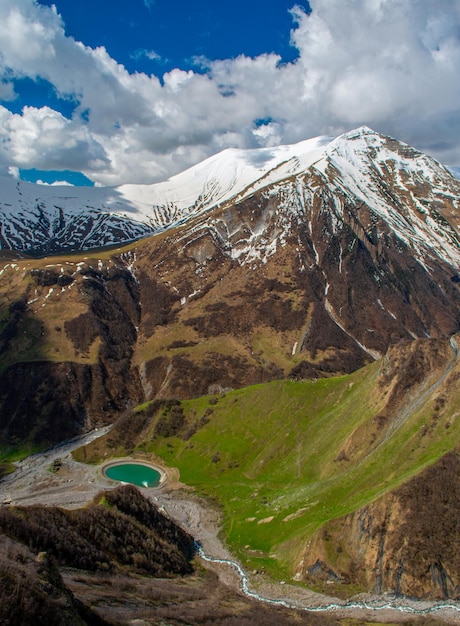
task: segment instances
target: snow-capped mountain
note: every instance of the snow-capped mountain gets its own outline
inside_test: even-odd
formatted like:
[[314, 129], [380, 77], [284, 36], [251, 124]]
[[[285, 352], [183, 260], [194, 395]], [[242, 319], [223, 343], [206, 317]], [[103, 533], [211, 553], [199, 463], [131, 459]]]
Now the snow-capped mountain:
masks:
[[[152, 186], [111, 189], [59, 189], [7, 182], [2, 198], [2, 244], [18, 249], [39, 251], [73, 249], [119, 243], [157, 231], [157, 235], [108, 254], [85, 254], [41, 259], [19, 258], [0, 267], [0, 304], [5, 315], [0, 331], [0, 354], [7, 370], [0, 382], [1, 389], [10, 390], [0, 402], [0, 414], [19, 416], [17, 430], [33, 418], [46, 397], [46, 410], [66, 423], [79, 423], [88, 414], [92, 427], [125, 409], [129, 402], [138, 403], [157, 397], [176, 398], [192, 397], [279, 378], [321, 377], [350, 372], [384, 355], [392, 344], [422, 338], [449, 337], [460, 330], [460, 248], [459, 244], [460, 182], [439, 163], [399, 142], [364, 127], [334, 139], [320, 138], [291, 146], [251, 151], [227, 150], [164, 183]], [[37, 396], [20, 386], [33, 378]], [[41, 390], [43, 385], [59, 405], [59, 411]], [[69, 384], [76, 401], [69, 405]]]
[[[298, 413], [296, 426], [308, 438], [313, 431], [321, 432], [320, 445], [311, 447], [314, 460], [332, 445], [322, 476], [336, 494], [335, 474], [347, 473], [347, 487], [357, 480], [356, 494], [368, 490], [370, 466], [388, 465], [388, 474], [374, 483], [384, 489], [436, 459], [434, 455], [452, 450], [458, 440], [458, 384], [460, 313], [460, 181], [434, 160], [395, 140], [363, 127], [334, 139], [323, 137], [288, 146], [252, 151], [227, 150], [161, 184], [103, 189], [50, 188], [5, 180], [0, 185], [1, 247], [41, 253], [118, 244], [157, 233], [120, 249], [35, 258], [31, 255], [5, 254], [0, 269], [0, 441], [13, 446], [26, 442], [41, 446], [72, 438], [82, 432], [117, 422], [104, 444], [104, 455], [150, 449], [157, 437], [165, 438], [168, 460], [183, 450], [198, 459], [196, 441], [205, 441], [205, 462], [214, 465], [213, 473], [238, 470], [224, 439], [218, 455], [225, 414], [229, 420], [228, 436], [235, 436], [234, 423], [249, 420], [245, 438], [251, 448], [263, 440], [265, 468], [279, 468], [278, 458], [292, 463], [300, 481], [299, 454], [293, 429], [284, 423], [293, 406]], [[388, 589], [401, 591], [401, 552], [412, 534], [414, 514], [406, 512], [417, 501], [423, 513], [427, 502], [390, 494], [379, 499], [376, 507], [362, 509], [333, 522], [306, 546], [295, 572], [303, 579], [325, 554], [342, 573], [343, 554], [329, 549], [339, 535], [359, 566], [343, 574], [359, 586], [366, 567], [371, 574], [385, 540]], [[247, 392], [231, 396], [229, 391], [278, 379], [285, 381], [278, 389], [282, 410], [259, 401], [266, 388], [255, 387], [250, 404], [237, 405]], [[456, 573], [434, 548], [435, 577], [422, 558], [425, 577], [422, 596]], [[355, 377], [311, 386], [309, 401], [291, 380], [328, 378], [353, 372], [368, 364]], [[244, 474], [254, 484], [261, 455], [246, 454]], [[405, 551], [406, 592], [412, 594], [412, 555]], [[285, 523], [307, 510], [290, 504]], [[448, 482], [458, 469], [458, 459], [445, 470]], [[413, 495], [426, 483], [425, 474], [410, 488]], [[387, 518], [396, 524], [392, 539], [385, 530]], [[265, 419], [275, 426], [269, 437], [264, 437]], [[449, 522], [456, 522], [456, 503], [450, 507]], [[415, 536], [415, 543], [432, 523], [431, 519]], [[197, 403], [181, 405], [180, 400], [201, 397]], [[363, 534], [362, 519], [372, 522]], [[448, 558], [453, 546], [444, 546]], [[409, 464], [400, 469], [403, 456]]]
[[115, 188], [101, 188], [36, 185], [4, 177], [0, 178], [0, 203], [1, 221], [0, 244], [2, 248], [48, 253], [59, 250], [88, 249], [109, 245], [125, 243], [176, 225], [232, 199], [241, 198], [263, 185], [295, 173], [311, 164], [321, 155], [328, 138], [319, 137], [290, 146], [253, 150], [228, 149], [177, 175], [164, 182], [151, 185], [125, 185]]
[[265, 188], [270, 195], [287, 184], [302, 185], [305, 202], [312, 201], [319, 179], [326, 183], [332, 199], [331, 216], [340, 219], [343, 203], [363, 203], [369, 206], [375, 218], [385, 220], [400, 237], [411, 245], [419, 256], [435, 251], [448, 262], [459, 263], [458, 236], [460, 182], [434, 160], [393, 139], [383, 137], [365, 126], [336, 138], [320, 137], [292, 145], [250, 150], [228, 149], [179, 174], [164, 182], [151, 185], [126, 185], [116, 188], [47, 187], [3, 178], [0, 184], [0, 244], [2, 248], [46, 253], [64, 250], [87, 249], [128, 242], [184, 223], [230, 203], [238, 203]]

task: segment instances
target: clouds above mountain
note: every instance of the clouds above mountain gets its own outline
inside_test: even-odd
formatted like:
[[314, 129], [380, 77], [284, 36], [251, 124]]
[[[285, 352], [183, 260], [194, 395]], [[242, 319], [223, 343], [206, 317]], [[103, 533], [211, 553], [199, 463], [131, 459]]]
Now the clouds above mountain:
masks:
[[[45, 7], [31, 0], [2, 0], [0, 7], [0, 123], [0, 166], [5, 172], [9, 167], [51, 169], [78, 169], [100, 184], [159, 181], [226, 147], [252, 147], [288, 143], [321, 134], [335, 134], [363, 124], [402, 139], [452, 165], [460, 164], [460, 0], [310, 0], [311, 14], [298, 7], [292, 8], [293, 27], [290, 40], [299, 53], [295, 62], [283, 63], [278, 55], [269, 53], [253, 58], [245, 56], [221, 60], [197, 59], [195, 71], [177, 68], [161, 76], [131, 73], [102, 47], [92, 48], [66, 35], [65, 25], [55, 8]], [[48, 81], [60, 99], [73, 106], [71, 118], [50, 107], [27, 107], [14, 114], [7, 105], [13, 101], [16, 80], [26, 77]]]

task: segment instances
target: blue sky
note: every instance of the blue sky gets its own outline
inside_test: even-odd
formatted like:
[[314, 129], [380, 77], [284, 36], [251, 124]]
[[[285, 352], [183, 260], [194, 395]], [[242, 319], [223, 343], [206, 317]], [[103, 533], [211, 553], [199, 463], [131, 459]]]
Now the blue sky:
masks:
[[[295, 3], [291, 0], [278, 0], [271, 2], [264, 0], [239, 0], [216, 2], [205, 0], [186, 1], [170, 0], [155, 0], [150, 2], [141, 0], [78, 0], [58, 0], [54, 2], [40, 2], [49, 6], [55, 4], [65, 23], [66, 33], [92, 47], [104, 46], [112, 57], [125, 66], [129, 71], [162, 72], [178, 67], [183, 69], [194, 68], [193, 57], [205, 56], [210, 59], [223, 59], [244, 54], [252, 57], [267, 52], [277, 52], [286, 60], [292, 60], [298, 53], [290, 44], [290, 30], [293, 25], [289, 11]], [[306, 10], [309, 3], [299, 2]]]
[[451, 165], [460, 166], [460, 0], [311, 0], [307, 2], [240, 0], [220, 3], [198, 0], [193, 3], [158, 0], [58, 0], [51, 2], [28, 0], [0, 0], [0, 173], [46, 182], [57, 180], [104, 185], [157, 182], [227, 147], [248, 148], [294, 142], [321, 134], [334, 135], [364, 124], [401, 139]]

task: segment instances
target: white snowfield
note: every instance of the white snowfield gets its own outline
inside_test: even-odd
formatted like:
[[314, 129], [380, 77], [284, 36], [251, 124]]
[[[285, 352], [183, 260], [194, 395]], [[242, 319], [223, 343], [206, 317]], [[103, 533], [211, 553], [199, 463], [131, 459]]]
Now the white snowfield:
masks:
[[[258, 191], [281, 183], [287, 179], [298, 179], [313, 192], [319, 177], [354, 200], [363, 201], [395, 231], [403, 241], [408, 241], [417, 251], [431, 247], [452, 265], [460, 265], [460, 255], [458, 247], [460, 182], [436, 161], [398, 142], [382, 136], [365, 126], [335, 138], [322, 136], [291, 145], [249, 150], [227, 149], [163, 182], [150, 185], [125, 185], [115, 188], [48, 186], [19, 182], [11, 178], [0, 178], [0, 247], [21, 250], [42, 248], [50, 251], [50, 243], [61, 249], [85, 249], [126, 242], [176, 226], [228, 202], [237, 203]], [[427, 206], [442, 200], [452, 203], [452, 220], [434, 220]], [[414, 190], [416, 186], [426, 188], [426, 198], [415, 197]], [[387, 180], [391, 174], [393, 195], [389, 194], [382, 181]]]

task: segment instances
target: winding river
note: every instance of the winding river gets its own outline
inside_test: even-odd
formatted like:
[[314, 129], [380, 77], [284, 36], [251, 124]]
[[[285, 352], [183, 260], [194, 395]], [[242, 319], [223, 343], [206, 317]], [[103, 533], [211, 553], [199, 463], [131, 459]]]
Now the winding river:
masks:
[[204, 561], [226, 565], [232, 567], [237, 573], [241, 582], [241, 591], [248, 597], [266, 603], [281, 606], [292, 609], [303, 610], [311, 612], [321, 612], [351, 610], [361, 609], [374, 611], [385, 610], [392, 610], [417, 615], [428, 615], [442, 611], [451, 611], [460, 614], [460, 605], [451, 602], [447, 603], [438, 602], [434, 604], [415, 600], [410, 604], [400, 604], [396, 597], [383, 602], [378, 599], [366, 602], [349, 600], [344, 602], [331, 602], [327, 604], [316, 606], [303, 606], [295, 602], [291, 602], [282, 598], [276, 599], [263, 596], [252, 590], [251, 590], [248, 578], [240, 564], [232, 560], [215, 558], [206, 554], [199, 542], [195, 542], [195, 547], [198, 554]]

